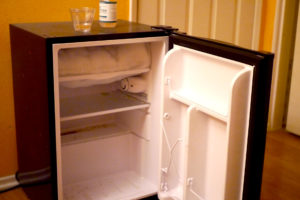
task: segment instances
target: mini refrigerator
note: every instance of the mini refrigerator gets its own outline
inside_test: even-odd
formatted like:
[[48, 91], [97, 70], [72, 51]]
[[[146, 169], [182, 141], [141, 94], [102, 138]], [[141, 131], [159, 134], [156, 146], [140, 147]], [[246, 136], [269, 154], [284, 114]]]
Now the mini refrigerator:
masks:
[[158, 26], [154, 27], [119, 20], [116, 28], [102, 28], [95, 22], [90, 33], [74, 32], [71, 22], [31, 23], [10, 25], [10, 32], [18, 155], [19, 168], [16, 177], [30, 199], [81, 200], [126, 200], [137, 199], [184, 200], [250, 200], [259, 199], [262, 175], [273, 57], [270, 53], [253, 51], [222, 42], [189, 36], [167, 26]]

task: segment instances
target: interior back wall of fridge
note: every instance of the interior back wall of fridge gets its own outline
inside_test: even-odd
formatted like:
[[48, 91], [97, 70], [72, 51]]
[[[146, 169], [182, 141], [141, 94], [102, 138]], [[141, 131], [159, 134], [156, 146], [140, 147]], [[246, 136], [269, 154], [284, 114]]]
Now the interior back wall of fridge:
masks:
[[[112, 199], [128, 199], [139, 198], [156, 193], [158, 188], [158, 180], [160, 123], [162, 92], [161, 84], [162, 76], [162, 59], [167, 50], [167, 41], [166, 37], [131, 39], [63, 44], [53, 44], [54, 78], [55, 88], [56, 131], [58, 184], [59, 199], [77, 199], [91, 197], [97, 197]], [[62, 75], [60, 68], [60, 51], [71, 50], [77, 51], [81, 48], [95, 48], [103, 46], [126, 45], [134, 43], [145, 43], [150, 52], [151, 64], [146, 72], [139, 74], [135, 74], [135, 69], [127, 69], [122, 72], [115, 71], [101, 74], [110, 74], [109, 78], [100, 74]], [[146, 92], [138, 93], [133, 96], [119, 97], [121, 78], [114, 80], [114, 74], [124, 78], [132, 76], [137, 76], [146, 82]], [[118, 102], [118, 98], [137, 99], [145, 103], [135, 106], [113, 105]], [[85, 84], [88, 79], [101, 84]], [[98, 102], [99, 95], [109, 102]], [[86, 106], [96, 111], [85, 113]], [[98, 108], [93, 104], [100, 104]], [[115, 98], [106, 98], [111, 95]], [[103, 104], [108, 106], [103, 109]]]

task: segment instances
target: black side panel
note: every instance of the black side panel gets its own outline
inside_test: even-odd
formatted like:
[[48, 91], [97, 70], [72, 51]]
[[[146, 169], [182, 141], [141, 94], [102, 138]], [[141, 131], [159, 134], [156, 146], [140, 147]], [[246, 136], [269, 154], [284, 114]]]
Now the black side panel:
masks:
[[246, 165], [243, 192], [243, 200], [259, 200], [260, 196], [262, 176], [264, 157], [268, 115], [272, 70], [273, 59], [274, 55], [269, 53], [259, 52], [254, 51], [223, 43], [216, 41], [192, 37], [175, 33], [170, 36], [170, 49], [174, 44], [178, 45], [196, 50], [222, 57], [244, 63], [254, 67], [253, 81], [251, 101], [250, 117], [246, 161]]
[[47, 40], [46, 43], [46, 53], [47, 73], [48, 99], [49, 121], [50, 127], [49, 125], [50, 139], [49, 141], [51, 149], [50, 147], [51, 154], [50, 158], [51, 162], [51, 173], [53, 176], [51, 177], [52, 185], [51, 184], [52, 189], [53, 199], [58, 199], [58, 195], [57, 174], [57, 165], [56, 144], [56, 138], [55, 113], [54, 92], [53, 61], [53, 47], [53, 43]]
[[47, 76], [46, 49], [46, 41], [42, 38], [15, 27], [11, 26], [10, 28], [12, 64], [15, 113], [16, 130], [18, 157], [18, 169], [17, 178], [29, 198], [33, 200], [48, 199], [56, 199], [56, 173], [53, 173], [52, 169], [56, 169], [56, 162], [51, 161], [51, 157], [55, 157], [55, 145], [50, 143], [51, 135], [55, 134], [50, 127], [56, 127], [50, 121], [51, 116], [54, 111], [49, 109], [48, 83]]

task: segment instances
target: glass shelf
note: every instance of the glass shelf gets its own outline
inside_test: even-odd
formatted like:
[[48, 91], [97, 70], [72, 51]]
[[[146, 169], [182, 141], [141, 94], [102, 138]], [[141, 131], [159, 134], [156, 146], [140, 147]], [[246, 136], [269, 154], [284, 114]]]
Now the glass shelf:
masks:
[[63, 134], [61, 138], [62, 145], [69, 145], [74, 144], [91, 141], [98, 139], [102, 139], [126, 134], [131, 134], [131, 131], [122, 126], [112, 123], [110, 124], [106, 124], [98, 126], [91, 127], [80, 129], [79, 130], [66, 133]]
[[65, 121], [78, 119], [97, 116], [102, 115], [115, 113], [138, 109], [148, 108], [150, 105], [149, 103], [136, 98], [120, 91], [115, 91], [111, 92], [105, 92], [98, 94], [87, 95], [67, 98], [60, 99], [60, 110], [61, 122]]

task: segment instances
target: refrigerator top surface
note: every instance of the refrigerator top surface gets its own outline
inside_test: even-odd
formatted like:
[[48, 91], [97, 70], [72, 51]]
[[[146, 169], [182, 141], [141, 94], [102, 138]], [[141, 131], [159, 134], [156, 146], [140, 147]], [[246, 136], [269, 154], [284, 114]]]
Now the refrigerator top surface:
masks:
[[106, 39], [106, 37], [114, 39], [114, 38], [118, 39], [124, 37], [128, 38], [129, 37], [135, 37], [164, 36], [167, 34], [162, 30], [156, 29], [152, 29], [151, 26], [126, 21], [122, 20], [118, 20], [116, 28], [103, 28], [99, 25], [98, 21], [94, 21], [90, 32], [85, 33], [79, 32], [74, 31], [72, 21], [64, 22], [57, 22], [35, 23], [22, 23], [9, 25], [12, 27], [18, 28], [36, 35], [46, 39], [69, 38], [89, 38], [89, 40], [94, 37], [97, 39]]

